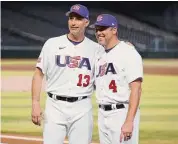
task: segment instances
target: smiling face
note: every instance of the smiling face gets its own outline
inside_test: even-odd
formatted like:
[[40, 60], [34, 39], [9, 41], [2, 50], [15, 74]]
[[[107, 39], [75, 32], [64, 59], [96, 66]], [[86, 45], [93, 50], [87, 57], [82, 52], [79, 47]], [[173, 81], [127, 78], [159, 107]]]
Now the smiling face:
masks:
[[117, 35], [117, 29], [114, 27], [99, 26], [96, 26], [95, 29], [96, 33], [95, 33], [98, 43], [102, 45], [103, 46], [107, 46], [109, 44], [113, 37]]
[[84, 33], [87, 26], [88, 26], [89, 22], [90, 21], [86, 19], [75, 13], [70, 13], [69, 15], [68, 24], [69, 30], [72, 35], [77, 36]]

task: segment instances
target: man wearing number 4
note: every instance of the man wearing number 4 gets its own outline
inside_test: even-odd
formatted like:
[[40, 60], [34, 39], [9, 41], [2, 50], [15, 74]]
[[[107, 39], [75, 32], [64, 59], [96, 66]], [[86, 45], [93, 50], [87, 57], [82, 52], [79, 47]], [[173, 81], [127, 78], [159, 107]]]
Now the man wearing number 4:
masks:
[[93, 120], [92, 113], [92, 109], [91, 96], [93, 92], [94, 75], [95, 65], [96, 62], [100, 56], [101, 53], [104, 53], [104, 48], [84, 36], [85, 30], [89, 23], [89, 14], [88, 10], [85, 6], [78, 4], [72, 6], [70, 10], [67, 14], [69, 18], [68, 20], [69, 34], [64, 35], [47, 40], [43, 47], [39, 57], [34, 76], [32, 82], [32, 120], [34, 124], [38, 125], [42, 124], [41, 123], [42, 114], [40, 106], [40, 93], [42, 84], [42, 80], [45, 75], [46, 79], [46, 87], [47, 95], [46, 106], [44, 116], [44, 123], [43, 136], [44, 144], [63, 144], [66, 134], [69, 140], [69, 144], [90, 144], [92, 137]]
[[114, 16], [107, 14], [102, 14], [98, 16], [96, 21], [94, 25], [96, 32], [96, 36], [98, 43], [105, 47], [106, 54], [105, 52], [98, 61], [96, 65], [95, 77], [96, 79], [96, 93], [97, 101], [99, 104], [98, 122], [100, 142], [102, 144], [138, 144], [139, 138], [139, 122], [140, 112], [138, 107], [141, 94], [141, 86], [143, 75], [143, 70], [142, 59], [141, 57], [132, 44], [122, 41], [118, 40], [117, 34], [118, 26], [116, 18]]

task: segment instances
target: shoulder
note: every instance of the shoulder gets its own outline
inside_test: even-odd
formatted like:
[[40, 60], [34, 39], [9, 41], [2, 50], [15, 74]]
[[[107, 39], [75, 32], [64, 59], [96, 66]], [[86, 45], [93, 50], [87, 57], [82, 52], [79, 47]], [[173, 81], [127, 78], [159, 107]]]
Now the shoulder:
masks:
[[134, 47], [134, 45], [128, 41], [125, 41], [126, 44], [130, 46]]
[[122, 51], [126, 54], [123, 54], [127, 57], [131, 57], [129, 58], [134, 57], [141, 57], [139, 53], [136, 49], [134, 45], [133, 44], [129, 42], [121, 41], [122, 49]]
[[130, 52], [136, 50], [134, 45], [129, 42], [121, 41], [120, 44], [120, 48], [121, 48], [123, 52]]
[[120, 42], [122, 46], [123, 48], [124, 46], [124, 48], [129, 50], [130, 49], [135, 49], [135, 46], [131, 43], [126, 41], [122, 41]]
[[86, 37], [86, 42], [89, 47], [95, 49], [97, 51], [104, 51], [104, 47], [99, 44], [96, 42]]
[[46, 40], [48, 41], [45, 42], [43, 47], [52, 47], [50, 46], [54, 47], [53, 46], [61, 44], [65, 42], [66, 40], [65, 35], [61, 35], [63, 36], [53, 37], [50, 38]]
[[65, 35], [61, 35], [63, 36], [54, 37], [50, 38], [45, 42], [49, 44], [50, 42], [50, 44], [53, 43], [60, 41], [66, 40], [65, 39]]
[[85, 42], [88, 44], [92, 45], [96, 45], [99, 44], [89, 38], [87, 37], [85, 37]]

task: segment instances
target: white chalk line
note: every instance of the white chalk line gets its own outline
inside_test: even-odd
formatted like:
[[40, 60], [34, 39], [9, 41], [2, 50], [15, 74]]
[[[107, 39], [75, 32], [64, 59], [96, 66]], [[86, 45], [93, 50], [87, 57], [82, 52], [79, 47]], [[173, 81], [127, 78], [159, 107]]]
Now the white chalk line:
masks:
[[[1, 138], [16, 139], [20, 140], [33, 141], [40, 141], [40, 142], [44, 140], [41, 138], [25, 137], [23, 136], [24, 137], [20, 136], [6, 135], [0, 135]], [[64, 144], [68, 144], [68, 141], [64, 141]], [[93, 144], [100, 144], [98, 143], [90, 143]]]

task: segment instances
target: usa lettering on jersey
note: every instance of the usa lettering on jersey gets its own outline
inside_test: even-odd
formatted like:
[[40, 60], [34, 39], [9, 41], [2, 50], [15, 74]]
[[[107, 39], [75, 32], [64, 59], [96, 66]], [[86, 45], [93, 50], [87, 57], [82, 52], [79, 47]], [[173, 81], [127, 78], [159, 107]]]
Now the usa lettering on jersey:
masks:
[[102, 77], [103, 75], [107, 75], [108, 73], [117, 74], [114, 67], [113, 63], [106, 63], [104, 64], [99, 66], [99, 73], [95, 76], [98, 77]]
[[[75, 57], [68, 56], [56, 55], [56, 64], [60, 67], [64, 67], [68, 66], [70, 68], [80, 68], [85, 67], [89, 70], [91, 70], [91, 65], [89, 59], [90, 58], [87, 58], [79, 56], [73, 56]], [[61, 60], [62, 58], [63, 60], [63, 61]]]

